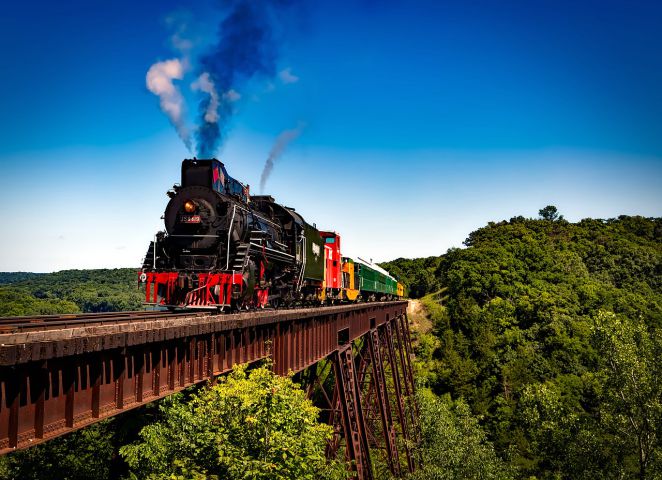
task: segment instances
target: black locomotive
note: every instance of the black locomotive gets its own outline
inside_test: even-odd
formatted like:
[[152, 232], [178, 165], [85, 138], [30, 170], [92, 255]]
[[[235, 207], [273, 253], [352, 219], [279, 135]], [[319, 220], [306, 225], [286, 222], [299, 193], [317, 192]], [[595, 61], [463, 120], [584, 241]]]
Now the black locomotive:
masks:
[[183, 160], [181, 172], [181, 185], [176, 185], [168, 193], [170, 200], [164, 213], [165, 231], [159, 232], [149, 246], [140, 275], [141, 281], [145, 283], [147, 303], [171, 307], [236, 308], [312, 302], [322, 300], [324, 295], [324, 241], [319, 231], [308, 223], [291, 208], [278, 204], [269, 196], [250, 196], [248, 187], [228, 175], [224, 165], [217, 159], [201, 160]]

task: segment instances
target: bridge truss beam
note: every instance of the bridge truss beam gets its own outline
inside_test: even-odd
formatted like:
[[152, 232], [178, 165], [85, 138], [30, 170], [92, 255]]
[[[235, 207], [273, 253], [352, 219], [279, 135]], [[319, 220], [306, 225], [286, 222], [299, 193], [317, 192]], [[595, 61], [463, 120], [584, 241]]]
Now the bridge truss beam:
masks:
[[[327, 453], [333, 456], [343, 444], [347, 458], [353, 461], [358, 479], [372, 480], [375, 476], [371, 454], [383, 452], [389, 469], [395, 475], [401, 474], [400, 450], [404, 450], [408, 471], [415, 469], [412, 447], [418, 437], [406, 302], [383, 302], [323, 308], [198, 316], [127, 324], [120, 322], [109, 325], [0, 334], [0, 454], [34, 445], [130, 409], [165, 397], [192, 385], [208, 381], [232, 369], [235, 364], [255, 362], [271, 356], [276, 374], [298, 373], [325, 410], [325, 420], [334, 426], [334, 436]], [[394, 410], [399, 420], [394, 422]]]

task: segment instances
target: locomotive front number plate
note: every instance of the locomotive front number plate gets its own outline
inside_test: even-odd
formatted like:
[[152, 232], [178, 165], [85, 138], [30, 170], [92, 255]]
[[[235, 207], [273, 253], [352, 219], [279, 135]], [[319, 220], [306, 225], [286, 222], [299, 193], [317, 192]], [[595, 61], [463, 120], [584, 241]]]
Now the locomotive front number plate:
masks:
[[199, 215], [181, 215], [180, 218], [180, 222], [183, 223], [200, 223], [201, 219]]

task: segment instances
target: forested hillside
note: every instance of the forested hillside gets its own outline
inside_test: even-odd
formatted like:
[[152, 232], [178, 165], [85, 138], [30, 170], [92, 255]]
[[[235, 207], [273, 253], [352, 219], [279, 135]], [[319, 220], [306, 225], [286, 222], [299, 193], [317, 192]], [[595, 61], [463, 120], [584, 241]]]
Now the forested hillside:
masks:
[[68, 270], [48, 274], [14, 273], [0, 273], [0, 316], [89, 312], [99, 312], [133, 310], [140, 309], [144, 298], [137, 285], [137, 269], [125, 268], [124, 269]]
[[36, 277], [43, 274], [38, 273], [26, 272], [0, 272], [0, 285], [10, 284]]
[[538, 220], [517, 217], [505, 222], [492, 223], [468, 235], [465, 249], [454, 249], [439, 258], [391, 261], [383, 266], [410, 282], [413, 297], [430, 293], [423, 300], [433, 327], [428, 333], [419, 333], [418, 354], [419, 377], [438, 395], [449, 394], [455, 400], [466, 401], [501, 458], [506, 459], [521, 478], [661, 478], [662, 466], [662, 218], [624, 217], [606, 220], [588, 219], [573, 224], [562, 219], [553, 207], [546, 208]]

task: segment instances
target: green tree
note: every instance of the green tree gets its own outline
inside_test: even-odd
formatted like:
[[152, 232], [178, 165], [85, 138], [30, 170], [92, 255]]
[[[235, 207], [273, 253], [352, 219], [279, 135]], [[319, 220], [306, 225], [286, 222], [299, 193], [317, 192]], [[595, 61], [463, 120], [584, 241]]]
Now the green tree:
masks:
[[268, 368], [263, 366], [247, 372], [246, 366], [238, 367], [216, 385], [204, 388], [184, 403], [182, 396], [174, 396], [162, 405], [162, 420], [147, 426], [139, 433], [142, 441], [122, 448], [121, 453], [129, 464], [134, 478], [158, 479], [173, 478], [185, 478], [252, 479], [332, 479], [347, 478], [347, 469], [343, 462], [325, 460], [325, 447], [332, 434], [332, 427], [318, 422], [318, 410], [305, 396], [304, 392], [288, 377], [278, 377]]
[[555, 206], [549, 205], [539, 210], [539, 215], [543, 220], [552, 221], [563, 220], [563, 216], [558, 214], [558, 210]]
[[593, 338], [601, 359], [601, 368], [597, 374], [601, 379], [602, 388], [601, 418], [606, 428], [618, 438], [629, 440], [626, 444], [631, 450], [636, 452], [639, 479], [658, 478], [662, 473], [662, 446], [660, 439], [662, 420], [662, 387], [660, 383], [662, 372], [662, 338], [658, 329], [648, 327], [639, 319], [624, 319], [612, 313], [600, 311], [595, 318], [592, 330]]
[[487, 440], [487, 436], [480, 426], [477, 418], [473, 416], [467, 404], [463, 400], [452, 401], [449, 396], [437, 397], [428, 389], [422, 389], [418, 394], [420, 409], [422, 437], [421, 451], [422, 455], [422, 468], [411, 476], [412, 480], [488, 479], [503, 480], [513, 478], [513, 473], [506, 463], [497, 456], [491, 443]]
[[105, 480], [110, 478], [111, 461], [114, 454], [114, 448], [112, 440], [113, 432], [111, 425], [112, 421], [104, 421], [65, 436], [28, 449], [19, 451], [0, 457], [0, 478], [7, 480], [49, 480], [53, 479], [68, 480]]
[[0, 316], [8, 316], [89, 312], [103, 312], [137, 310], [142, 308], [145, 293], [137, 286], [137, 269], [125, 268], [124, 269], [68, 270], [46, 274], [18, 273], [0, 272]]
[[[613, 219], [585, 219], [575, 224], [563, 221], [556, 210], [546, 219], [535, 220], [516, 216], [509, 221], [493, 222], [469, 234], [464, 249], [452, 249], [438, 259], [397, 260], [391, 263], [405, 271], [411, 281], [431, 271], [436, 288], [444, 288], [442, 305], [433, 305], [424, 297], [422, 304], [428, 307], [431, 331], [421, 336], [416, 351], [421, 360], [416, 367], [435, 393], [464, 399], [485, 430], [499, 456], [508, 459], [524, 478], [531, 476], [540, 479], [564, 478], [593, 479], [630, 478], [640, 475], [640, 459], [644, 461], [646, 478], [659, 477], [661, 422], [656, 416], [658, 393], [644, 389], [637, 395], [626, 394], [628, 402], [639, 402], [639, 418], [649, 417], [648, 425], [622, 405], [624, 392], [606, 360], [611, 357], [592, 329], [599, 311], [613, 311], [620, 322], [636, 325], [648, 332], [650, 348], [637, 339], [631, 358], [637, 358], [637, 368], [658, 379], [662, 373], [652, 360], [662, 356], [655, 332], [662, 327], [662, 219], [624, 216]], [[646, 337], [623, 334], [620, 339]], [[640, 383], [645, 377], [636, 375], [632, 377]]]
[[80, 311], [77, 305], [70, 301], [53, 298], [37, 298], [32, 295], [14, 287], [0, 287], [0, 316], [15, 316], [38, 315], [60, 314], [69, 313], [76, 313]]

